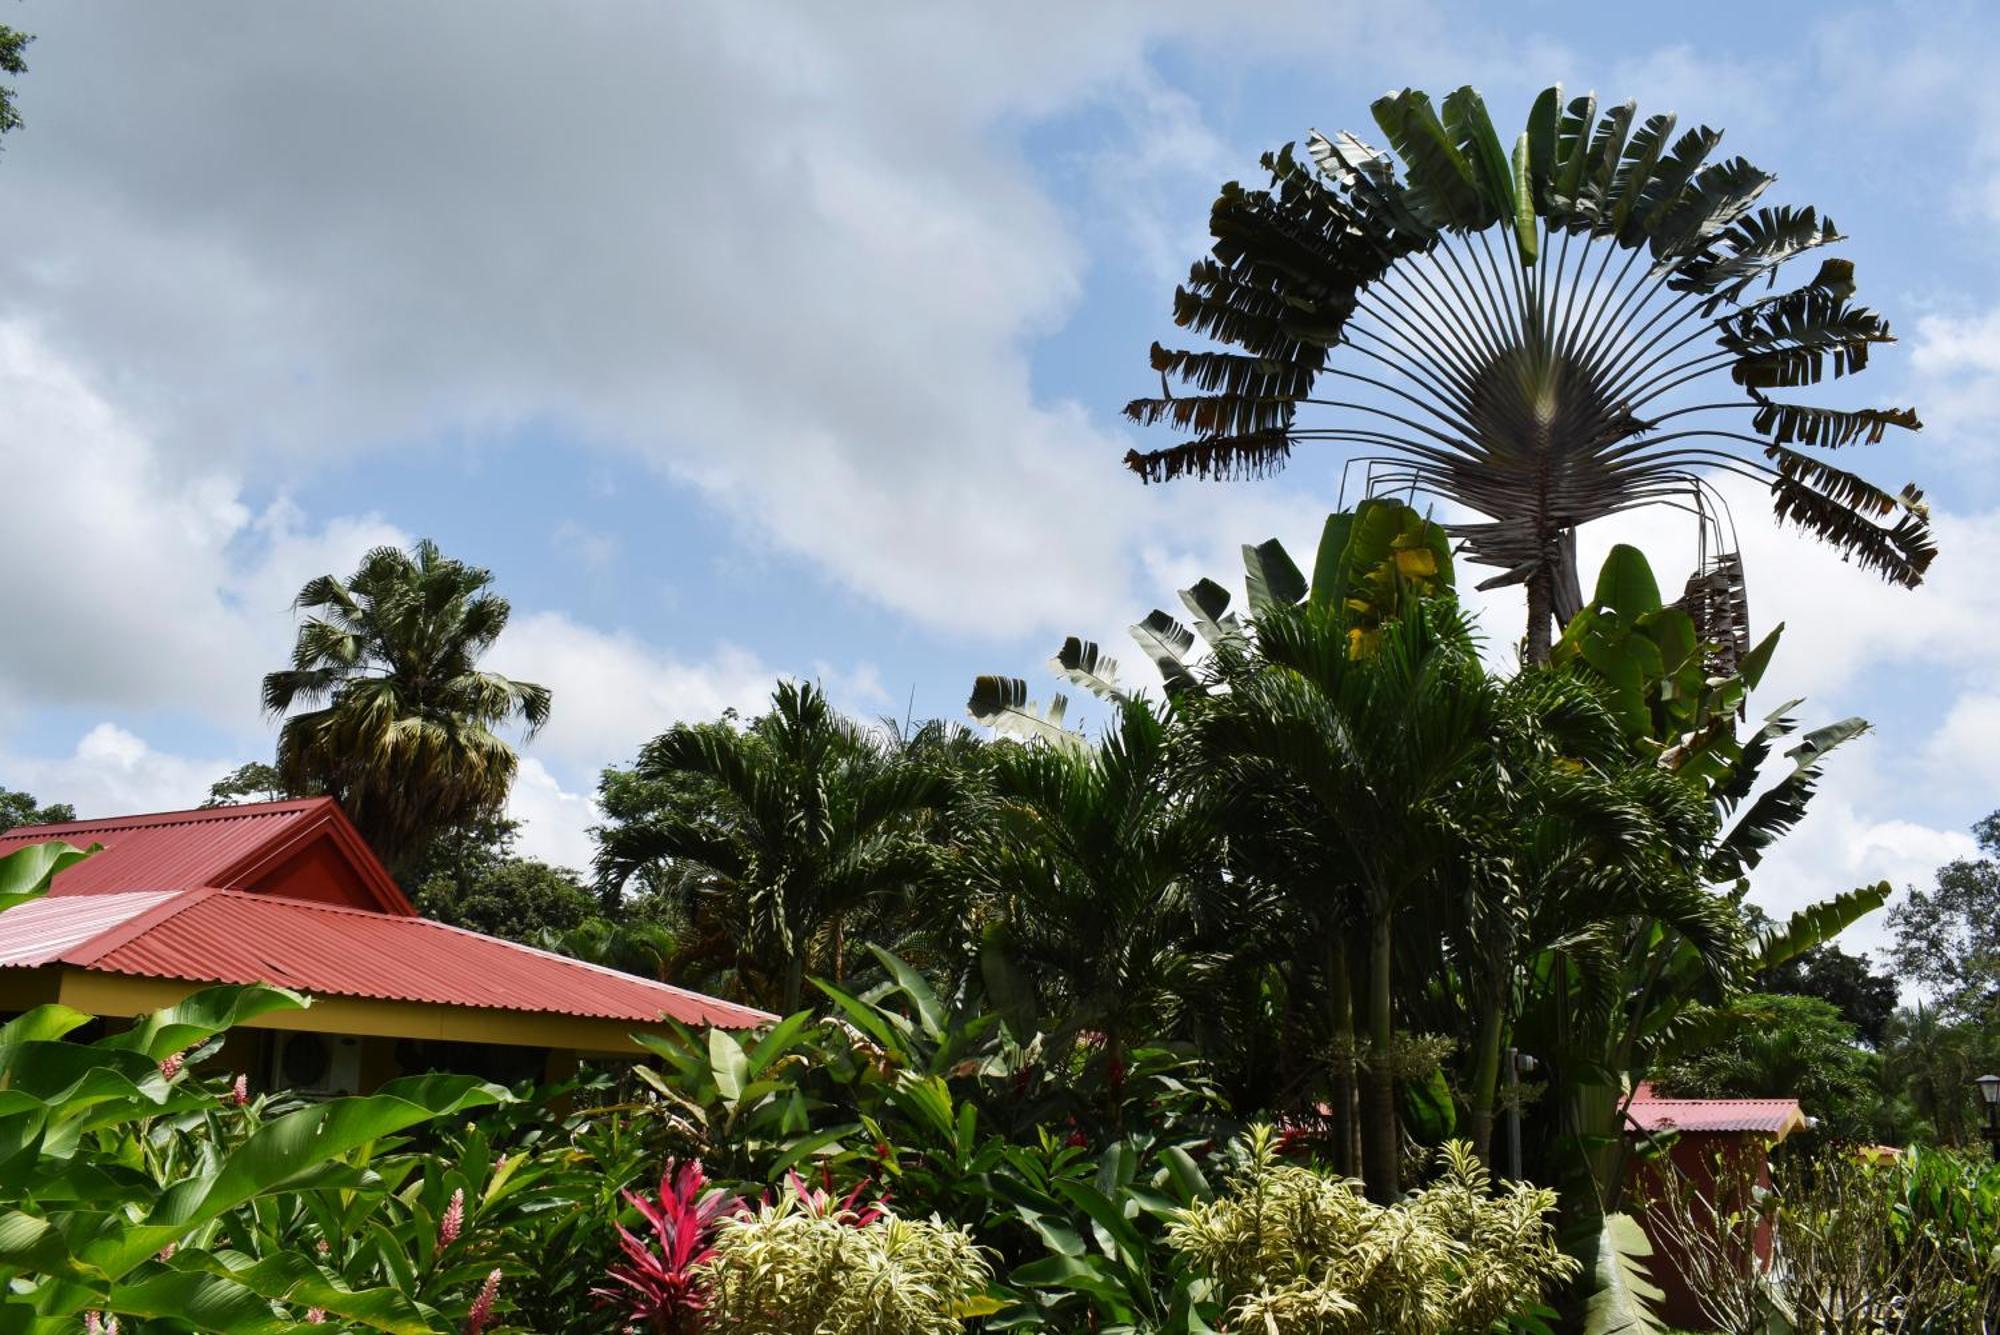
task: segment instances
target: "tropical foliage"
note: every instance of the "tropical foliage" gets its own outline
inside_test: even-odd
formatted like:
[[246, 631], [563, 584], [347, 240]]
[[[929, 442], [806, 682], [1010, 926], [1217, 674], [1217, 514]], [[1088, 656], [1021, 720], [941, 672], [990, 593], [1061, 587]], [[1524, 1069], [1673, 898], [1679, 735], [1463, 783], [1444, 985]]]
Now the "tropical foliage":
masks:
[[[273, 987], [214, 988], [124, 1025], [45, 1005], [0, 1025], [0, 1330], [280, 1331], [320, 1324], [380, 1331], [1066, 1332], [1656, 1330], [1661, 1266], [1700, 1278], [1710, 1317], [1730, 1330], [1953, 1329], [1995, 1316], [1996, 1183], [1982, 1164], [1941, 1151], [1865, 1163], [1831, 1133], [1963, 1145], [1979, 1136], [1965, 1081], [1996, 1061], [1994, 897], [2000, 826], [1896, 912], [1897, 961], [1940, 1005], [1897, 1012], [1894, 983], [1827, 943], [1889, 896], [1886, 884], [1844, 890], [1777, 923], [1748, 908], [1749, 881], [1865, 721], [1802, 726], [1799, 700], [1751, 709], [1784, 630], [1755, 635], [1716, 477], [1754, 477], [1789, 518], [1895, 582], [1918, 584], [1933, 555], [1920, 494], [1884, 491], [1816, 455], [1919, 425], [1912, 410], [1822, 408], [1792, 392], [1860, 370], [1888, 327], [1853, 301], [1851, 265], [1832, 257], [1805, 284], [1766, 294], [1785, 262], [1841, 239], [1813, 209], [1761, 206], [1769, 175], [1715, 152], [1720, 135], [1549, 90], [1508, 154], [1476, 93], [1388, 95], [1374, 109], [1396, 157], [1345, 134], [1269, 156], [1270, 190], [1225, 186], [1176, 318], [1223, 350], [1154, 351], [1163, 393], [1128, 410], [1196, 437], [1127, 461], [1146, 478], [1268, 472], [1305, 439], [1360, 448], [1368, 492], [1300, 561], [1275, 540], [1244, 547], [1242, 582], [1201, 579], [1130, 627], [1162, 690], [1136, 690], [1096, 642], [1064, 639], [1049, 668], [1092, 699], [1090, 732], [1008, 674], [975, 679], [964, 726], [848, 719], [816, 684], [780, 681], [765, 713], [675, 725], [602, 777], [593, 879], [518, 855], [504, 805], [519, 762], [502, 732], [546, 723], [550, 693], [482, 668], [510, 614], [488, 574], [422, 543], [305, 586], [292, 665], [264, 679], [264, 706], [283, 721], [276, 759], [225, 775], [210, 801], [332, 794], [434, 917], [763, 1005], [783, 1017], [751, 1033], [656, 1027], [638, 1063], [590, 1064], [566, 1086], [509, 1091], [466, 1076], [425, 1075], [328, 1102], [257, 1089], [225, 1064], [231, 1025], [281, 1022], [309, 1000]], [[1672, 1092], [1801, 1096], [1823, 1125], [1764, 1192], [1758, 1151], [1739, 1190], [1674, 1177], [1671, 1138], [1628, 1135], [1627, 1105], [1646, 1080]], [[1616, 544], [1586, 591], [1577, 527], [1655, 502], [1691, 506], [1702, 525], [1698, 566], [1671, 600], [1637, 548]], [[1497, 671], [1457, 593], [1466, 559], [1529, 595], [1525, 663]], [[50, 843], [0, 859], [0, 911], [33, 901], [83, 851]], [[0, 789], [0, 820], [48, 821], [64, 810]], [[1444, 525], [1413, 503], [1419, 491], [1476, 518]], [[1775, 1235], [1785, 1266], [1754, 1260]]]

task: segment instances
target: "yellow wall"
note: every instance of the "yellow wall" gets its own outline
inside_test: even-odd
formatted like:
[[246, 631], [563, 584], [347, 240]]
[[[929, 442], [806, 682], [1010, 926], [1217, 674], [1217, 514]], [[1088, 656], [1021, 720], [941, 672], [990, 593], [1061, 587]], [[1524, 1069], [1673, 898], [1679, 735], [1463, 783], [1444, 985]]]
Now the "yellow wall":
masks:
[[[492, 1009], [356, 998], [317, 998], [306, 1010], [273, 1012], [246, 1022], [247, 1027], [391, 1038], [410, 1038], [550, 1048], [594, 1055], [635, 1055], [644, 1050], [631, 1040], [631, 1032], [667, 1026]], [[32, 970], [0, 969], [0, 1009], [18, 1009], [56, 1001], [96, 1016], [133, 1016], [174, 1004], [202, 986], [188, 982], [107, 974], [54, 966]]]

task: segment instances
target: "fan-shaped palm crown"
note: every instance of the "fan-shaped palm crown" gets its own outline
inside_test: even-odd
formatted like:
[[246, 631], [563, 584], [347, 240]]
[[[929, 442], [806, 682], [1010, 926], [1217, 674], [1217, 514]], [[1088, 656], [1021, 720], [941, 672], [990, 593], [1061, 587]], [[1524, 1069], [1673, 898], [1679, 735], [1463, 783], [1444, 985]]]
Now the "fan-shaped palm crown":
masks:
[[[1461, 87], [1437, 109], [1414, 89], [1379, 98], [1373, 114], [1402, 164], [1350, 134], [1309, 138], [1310, 164], [1287, 148], [1264, 158], [1270, 189], [1225, 185], [1212, 211], [1213, 248], [1176, 293], [1176, 322], [1237, 350], [1153, 350], [1163, 395], [1132, 402], [1127, 413], [1140, 423], [1169, 422], [1197, 438], [1126, 460], [1146, 480], [1259, 475], [1282, 466], [1299, 440], [1324, 440], [1368, 451], [1371, 483], [1422, 490], [1482, 516], [1453, 530], [1472, 559], [1503, 571], [1481, 587], [1528, 585], [1530, 657], [1546, 659], [1550, 627], [1581, 605], [1573, 552], [1576, 527], [1650, 502], [1678, 503], [1713, 521], [1713, 474], [1749, 475], [1769, 485], [1778, 512], [1894, 582], [1916, 586], [1934, 554], [1923, 496], [1911, 485], [1894, 494], [1797, 448], [1837, 449], [1921, 425], [1913, 409], [1839, 409], [1794, 402], [1782, 392], [1861, 370], [1888, 325], [1853, 301], [1852, 263], [1827, 257], [1810, 280], [1786, 292], [1751, 295], [1791, 259], [1843, 239], [1812, 207], [1758, 206], [1773, 177], [1741, 158], [1713, 159], [1722, 135], [1703, 126], [1677, 136], [1672, 114], [1639, 119], [1631, 102], [1599, 113], [1595, 98], [1545, 90], [1508, 154], [1477, 91]], [[1689, 594], [1719, 613], [1718, 639], [1743, 635], [1735, 555], [1724, 553]], [[1704, 388], [1726, 377], [1735, 387], [1722, 394]], [[1170, 378], [1198, 392], [1175, 396]]]
[[294, 605], [310, 614], [298, 629], [291, 668], [264, 677], [263, 706], [277, 716], [299, 705], [315, 706], [286, 719], [278, 743], [278, 769], [291, 790], [333, 794], [391, 868], [405, 871], [433, 836], [502, 809], [517, 769], [516, 752], [491, 730], [519, 719], [533, 732], [546, 722], [551, 704], [547, 688], [478, 669], [478, 661], [495, 642], [509, 619], [509, 602], [489, 592], [491, 573], [448, 557], [427, 539], [407, 553], [391, 546], [369, 551], [350, 580], [324, 574], [303, 587]]

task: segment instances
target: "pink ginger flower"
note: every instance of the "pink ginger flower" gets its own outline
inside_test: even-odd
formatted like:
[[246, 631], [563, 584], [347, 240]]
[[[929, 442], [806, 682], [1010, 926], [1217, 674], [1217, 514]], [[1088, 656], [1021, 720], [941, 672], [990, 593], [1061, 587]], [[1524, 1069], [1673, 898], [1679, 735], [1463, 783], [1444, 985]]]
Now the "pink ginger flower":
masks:
[[184, 1052], [177, 1052], [169, 1055], [159, 1062], [159, 1070], [163, 1077], [170, 1081], [176, 1078], [183, 1069], [184, 1057]]
[[247, 1082], [247, 1074], [238, 1074], [235, 1078], [230, 1091], [226, 1097], [226, 1101], [236, 1107], [246, 1106], [249, 1101], [249, 1094]]
[[321, 1238], [315, 1243], [317, 1253], [321, 1256], [329, 1255], [331, 1250], [330, 1243], [325, 1238]]
[[325, 1324], [327, 1317], [326, 1309], [319, 1307], [313, 1307], [308, 1309], [305, 1315], [305, 1323], [310, 1324]]
[[452, 1245], [461, 1235], [464, 1218], [464, 1192], [462, 1188], [455, 1190], [447, 1207], [440, 1219], [438, 1234], [438, 1250], [442, 1251]]
[[163, 1247], [157, 1254], [157, 1259], [163, 1263], [171, 1259], [177, 1250], [177, 1243], [170, 1242]]
[[84, 1329], [87, 1335], [101, 1335], [103, 1327], [99, 1313], [94, 1310], [88, 1310], [83, 1313]]
[[489, 1320], [502, 1276], [502, 1271], [496, 1267], [489, 1273], [471, 1307], [466, 1326], [466, 1335], [480, 1335]]

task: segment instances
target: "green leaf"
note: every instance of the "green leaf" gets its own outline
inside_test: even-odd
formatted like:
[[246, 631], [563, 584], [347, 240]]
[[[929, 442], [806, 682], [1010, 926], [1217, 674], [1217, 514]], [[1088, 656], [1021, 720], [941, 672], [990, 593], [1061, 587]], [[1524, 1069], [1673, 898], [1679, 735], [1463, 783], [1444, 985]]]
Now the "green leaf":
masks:
[[1308, 586], [1305, 577], [1276, 538], [1254, 546], [1246, 544], [1243, 549], [1248, 601], [1253, 613], [1262, 612], [1276, 606], [1295, 605], [1307, 596]]
[[0, 1026], [0, 1048], [19, 1043], [54, 1041], [92, 1021], [96, 1017], [58, 1004], [46, 1004], [33, 1009]]
[[1844, 892], [1795, 912], [1784, 927], [1762, 934], [1756, 946], [1757, 971], [1767, 971], [1778, 967], [1808, 950], [1831, 940], [1852, 923], [1885, 904], [1892, 891], [1891, 883], [1885, 881]]
[[22, 847], [0, 858], [0, 911], [40, 897], [46, 893], [55, 874], [100, 850], [101, 845], [93, 844], [84, 850], [58, 840]]
[[138, 1052], [156, 1061], [186, 1050], [222, 1032], [268, 1013], [306, 1009], [311, 1001], [299, 993], [265, 984], [227, 984], [202, 988], [173, 1005], [140, 1017], [129, 1030], [100, 1040], [99, 1048]]
[[1617, 544], [1609, 552], [1600, 571], [1593, 599], [1595, 606], [1615, 610], [1626, 622], [1634, 621], [1643, 614], [1658, 611], [1662, 603], [1657, 582], [1643, 553], [1631, 545]]
[[894, 954], [871, 943], [868, 948], [894, 979], [898, 988], [909, 998], [927, 1035], [935, 1040], [945, 1032], [946, 1022], [945, 1008], [923, 976]]
[[1606, 1214], [1597, 1243], [1596, 1263], [1593, 1270], [1594, 1290], [1585, 1307], [1583, 1335], [1663, 1335], [1667, 1328], [1657, 1314], [1663, 1294], [1648, 1272], [1653, 1249], [1638, 1221], [1628, 1214]]
[[1517, 139], [1512, 157], [1511, 174], [1515, 197], [1513, 214], [1516, 246], [1523, 267], [1532, 268], [1537, 260], [1539, 249], [1539, 235], [1535, 210], [1534, 187], [1530, 164], [1530, 132], [1524, 131]]
[[163, 1192], [142, 1221], [95, 1238], [78, 1252], [80, 1259], [115, 1278], [229, 1210], [267, 1192], [286, 1187], [325, 1164], [382, 1137], [435, 1118], [509, 1099], [506, 1090], [471, 1077], [432, 1075], [392, 1081], [372, 1096], [336, 1099], [289, 1113], [259, 1127], [215, 1168], [180, 1181]]
[[750, 1078], [750, 1062], [740, 1043], [732, 1032], [713, 1027], [709, 1032], [707, 1042], [712, 1077], [725, 1102], [734, 1105], [742, 1096], [744, 1088]]

